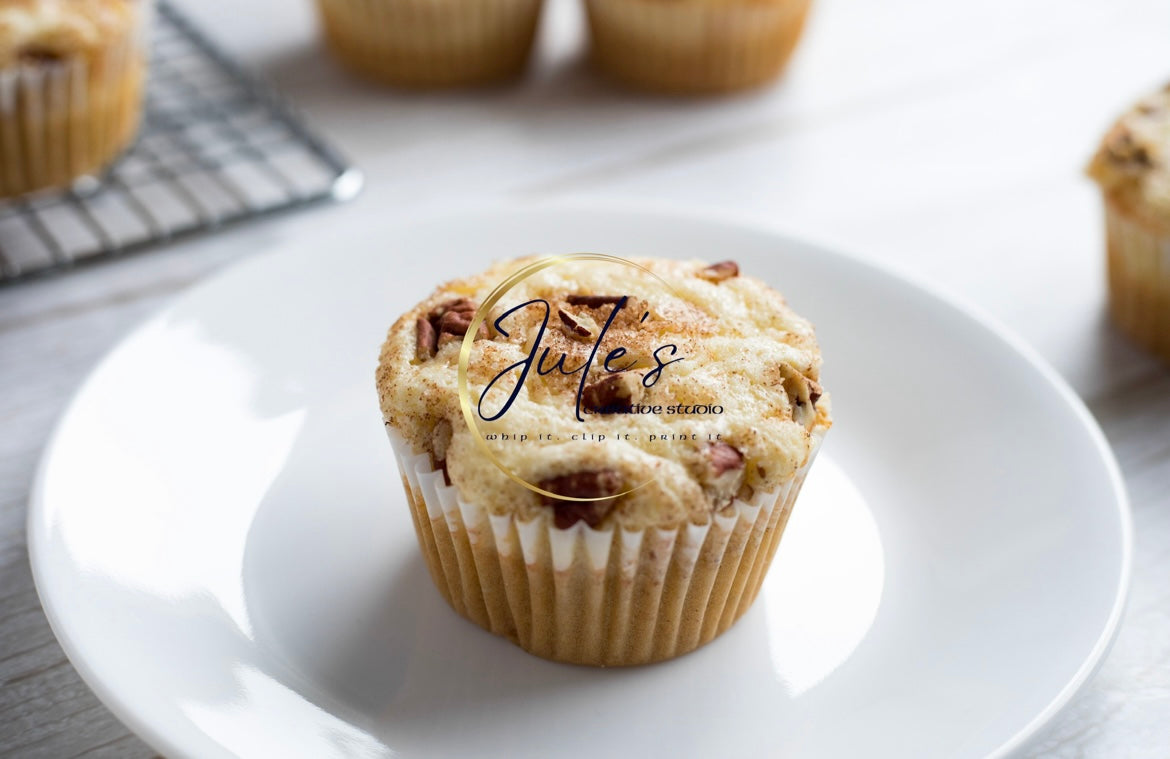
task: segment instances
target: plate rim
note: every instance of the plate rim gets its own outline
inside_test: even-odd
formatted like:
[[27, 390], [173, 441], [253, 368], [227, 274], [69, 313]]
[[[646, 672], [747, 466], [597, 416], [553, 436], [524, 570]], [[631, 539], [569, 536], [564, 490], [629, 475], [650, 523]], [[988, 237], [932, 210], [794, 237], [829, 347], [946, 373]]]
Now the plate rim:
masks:
[[[698, 223], [740, 233], [766, 234], [785, 244], [802, 247], [901, 282], [926, 294], [938, 307], [951, 308], [989, 332], [1039, 374], [1082, 424], [1105, 468], [1114, 497], [1112, 502], [1120, 532], [1120, 572], [1112, 606], [1100, 634], [1073, 675], [1042, 709], [985, 759], [1005, 759], [1023, 748], [1068, 705], [1102, 667], [1120, 631], [1131, 584], [1133, 557], [1132, 509], [1120, 465], [1098, 421], [1070, 384], [1030, 343], [982, 307], [900, 263], [863, 255], [851, 246], [787, 230], [760, 217], [731, 211], [710, 209], [694, 204], [661, 203], [643, 199], [633, 202], [559, 199], [491, 202], [460, 202], [388, 217], [384, 224], [387, 231], [420, 227], [443, 220], [467, 222], [502, 215], [520, 219], [558, 213]], [[81, 397], [95, 375], [104, 369], [133, 339], [177, 309], [248, 268], [261, 266], [283, 254], [281, 241], [271, 247], [214, 272], [180, 291], [171, 301], [139, 321], [121, 336], [88, 371], [61, 410], [38, 458], [29, 493], [26, 518], [26, 539], [30, 566], [38, 599], [56, 640], [87, 687], [118, 720], [153, 749], [167, 756], [191, 756], [162, 730], [137, 715], [108, 683], [97, 676], [81, 653], [60, 609], [52, 599], [51, 584], [43, 556], [50, 541], [43, 494], [47, 465]], [[210, 742], [223, 751], [224, 747], [208, 736]]]

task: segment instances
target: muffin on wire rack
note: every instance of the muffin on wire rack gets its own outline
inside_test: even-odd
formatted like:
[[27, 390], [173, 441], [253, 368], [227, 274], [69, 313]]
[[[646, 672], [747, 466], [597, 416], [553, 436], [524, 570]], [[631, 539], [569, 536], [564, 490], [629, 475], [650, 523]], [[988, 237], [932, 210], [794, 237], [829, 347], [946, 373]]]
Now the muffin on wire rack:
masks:
[[10, 197], [49, 188], [65, 186], [81, 176], [100, 171], [133, 141], [140, 119], [146, 67], [144, 38], [150, 5], [144, 0], [0, 0], [0, 197]]

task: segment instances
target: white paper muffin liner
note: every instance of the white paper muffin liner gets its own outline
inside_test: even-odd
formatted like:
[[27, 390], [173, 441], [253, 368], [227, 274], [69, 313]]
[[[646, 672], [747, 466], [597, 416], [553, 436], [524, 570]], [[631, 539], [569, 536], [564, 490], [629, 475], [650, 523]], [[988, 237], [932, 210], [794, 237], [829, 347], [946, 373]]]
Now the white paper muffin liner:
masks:
[[756, 494], [749, 503], [736, 499], [731, 515], [716, 515], [705, 525], [686, 524], [676, 529], [593, 529], [581, 521], [568, 529], [555, 529], [551, 513], [526, 523], [510, 515], [495, 515], [461, 498], [425, 453], [415, 455], [399, 432], [386, 425], [409, 502], [418, 539], [436, 587], [458, 613], [536, 655], [558, 661], [599, 666], [637, 665], [668, 659], [690, 652], [726, 631], [753, 603], [825, 430], [814, 430], [814, 447], [807, 462], [778, 492]]
[[143, 2], [137, 25], [111, 41], [107, 48], [97, 53], [74, 55], [57, 61], [25, 62], [0, 69], [0, 197], [11, 197], [43, 189], [67, 185], [79, 177], [102, 169], [132, 142], [140, 117], [145, 65], [141, 26], [149, 15], [149, 5]]
[[370, 78], [401, 87], [439, 87], [481, 84], [515, 77], [524, 69], [532, 46], [543, 0], [317, 0], [325, 37], [333, 53], [346, 67]]
[[1170, 362], [1170, 236], [1151, 228], [1131, 216], [1107, 198], [1105, 202], [1110, 303], [1111, 316], [1120, 329], [1137, 343]]

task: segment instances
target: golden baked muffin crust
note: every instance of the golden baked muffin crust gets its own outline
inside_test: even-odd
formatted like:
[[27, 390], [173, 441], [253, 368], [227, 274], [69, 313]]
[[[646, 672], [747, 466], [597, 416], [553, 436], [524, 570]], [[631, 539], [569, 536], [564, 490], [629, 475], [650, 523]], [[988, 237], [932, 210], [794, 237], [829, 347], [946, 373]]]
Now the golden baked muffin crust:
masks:
[[[740, 275], [735, 263], [634, 259], [667, 283], [668, 287], [630, 266], [572, 259], [535, 273], [517, 284], [492, 309], [472, 346], [468, 367], [471, 398], [483, 417], [476, 420], [480, 436], [510, 436], [507, 442], [487, 442], [503, 467], [495, 466], [463, 418], [458, 391], [458, 352], [474, 311], [502, 281], [535, 258], [499, 263], [479, 276], [447, 282], [390, 327], [375, 375], [385, 423], [402, 433], [416, 453], [429, 452], [464, 499], [474, 501], [493, 514], [510, 514], [526, 522], [553, 508], [558, 528], [583, 521], [595, 527], [615, 524], [627, 529], [706, 523], [735, 499], [777, 490], [807, 463], [817, 434], [830, 426], [828, 398], [819, 385], [821, 358], [811, 325], [792, 311], [781, 296], [758, 279]], [[581, 366], [597, 348], [587, 373], [537, 372], [535, 362], [506, 412], [493, 421], [517, 381], [519, 364], [532, 354], [537, 335], [549, 369], [563, 353], [565, 370]], [[559, 501], [536, 493], [505, 473], [504, 468], [520, 480], [564, 496], [613, 499], [584, 502]], [[604, 359], [618, 348], [624, 349], [607, 370]], [[538, 298], [539, 302], [504, 315], [511, 308]], [[481, 399], [481, 393], [497, 375], [502, 378]]]
[[1089, 173], [1099, 184], [1109, 200], [1137, 219], [1170, 235], [1170, 84], [1161, 90], [1142, 99], [1129, 111], [1119, 118], [1107, 134], [1089, 167]]
[[135, 25], [141, 3], [134, 0], [0, 0], [0, 67], [26, 62], [38, 62], [103, 50], [112, 37], [116, 37]]

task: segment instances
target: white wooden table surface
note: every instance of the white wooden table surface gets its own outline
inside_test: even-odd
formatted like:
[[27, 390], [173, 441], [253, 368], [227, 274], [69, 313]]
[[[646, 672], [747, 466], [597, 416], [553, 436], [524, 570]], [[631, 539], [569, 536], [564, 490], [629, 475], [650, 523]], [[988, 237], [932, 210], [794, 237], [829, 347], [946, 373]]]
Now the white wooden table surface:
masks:
[[139, 757], [153, 754], [98, 703], [71, 667], [49, 630], [32, 584], [25, 544], [26, 501], [34, 465], [62, 406], [98, 359], [129, 329], [204, 276], [254, 252], [298, 239], [318, 240], [326, 251], [331, 230], [358, 225], [375, 237], [384, 221], [428, 207], [489, 200], [585, 197], [681, 204], [733, 212], [915, 271], [988, 311], [1037, 347], [1087, 401], [1117, 451], [1132, 495], [1136, 528], [1134, 581], [1124, 627], [1098, 677], [1029, 749], [1028, 757], [1170, 757], [1170, 372], [1124, 343], [1103, 320], [1102, 235], [1097, 195], [1080, 170], [1110, 119], [1137, 95], [1170, 79], [1170, 3], [1157, 0], [818, 0], [806, 39], [781, 86], [747, 96], [701, 101], [654, 99], [615, 92], [585, 70], [579, 8], [568, 0], [552, 0], [534, 74], [518, 87], [471, 94], [395, 95], [351, 81], [321, 56], [308, 0], [187, 0], [180, 4], [233, 52], [278, 85], [367, 172], [367, 191], [355, 202], [264, 222], [162, 251], [56, 278], [0, 290], [0, 755], [23, 757]]

